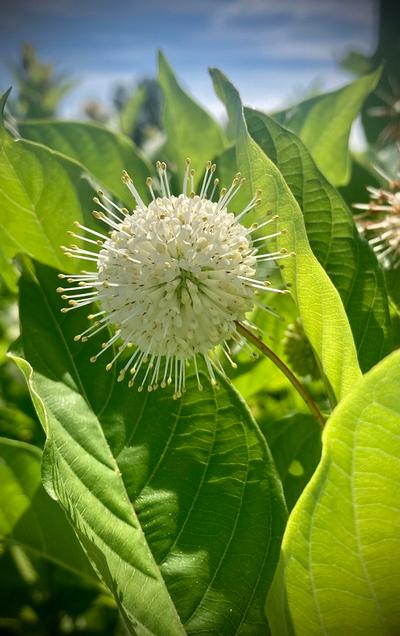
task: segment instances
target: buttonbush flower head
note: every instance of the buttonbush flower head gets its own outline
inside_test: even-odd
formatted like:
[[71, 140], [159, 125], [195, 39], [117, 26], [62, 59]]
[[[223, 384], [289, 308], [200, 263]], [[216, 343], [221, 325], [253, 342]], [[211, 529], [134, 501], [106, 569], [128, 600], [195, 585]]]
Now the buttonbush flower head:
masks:
[[364, 234], [385, 267], [390, 268], [397, 268], [400, 264], [400, 180], [388, 180], [388, 187], [385, 189], [379, 189], [372, 187], [367, 188], [370, 195], [370, 202], [367, 204], [359, 204], [353, 205], [357, 209], [363, 210], [363, 212], [355, 217], [360, 232]]
[[290, 365], [297, 375], [304, 377], [310, 375], [312, 379], [316, 379], [320, 378], [320, 374], [315, 356], [311, 345], [306, 335], [300, 318], [297, 318], [294, 323], [289, 324], [285, 332], [283, 342], [283, 349], [288, 361]]
[[218, 346], [233, 366], [230, 344], [242, 345], [243, 341], [237, 330], [237, 322], [246, 323], [246, 315], [257, 305], [272, 311], [255, 297], [262, 292], [286, 293], [256, 276], [258, 264], [290, 256], [285, 250], [271, 253], [261, 253], [258, 246], [281, 233], [276, 232], [255, 238], [254, 233], [273, 223], [277, 217], [272, 215], [246, 228], [241, 222], [245, 216], [258, 205], [260, 192], [256, 192], [242, 212], [236, 216], [227, 207], [244, 182], [240, 174], [236, 175], [229, 189], [221, 189], [215, 201], [215, 194], [220, 181], [213, 179], [216, 166], [208, 162], [199, 194], [194, 193], [194, 171], [187, 159], [182, 192], [178, 197], [171, 194], [165, 163], [156, 162], [159, 193], [155, 193], [155, 182], [150, 177], [146, 180], [152, 202], [145, 204], [127, 173], [123, 173], [123, 180], [133, 195], [136, 205], [132, 213], [125, 208], [120, 208], [101, 191], [95, 200], [100, 209], [93, 214], [106, 225], [106, 234], [75, 223], [86, 234], [69, 232], [86, 243], [86, 249], [73, 245], [63, 250], [71, 257], [94, 262], [97, 270], [70, 276], [61, 274], [72, 286], [57, 289], [69, 303], [64, 312], [98, 303], [100, 310], [89, 316], [92, 325], [74, 339], [83, 341], [112, 326], [113, 334], [91, 360], [95, 361], [108, 350], [114, 351], [114, 356], [106, 367], [108, 371], [121, 356], [119, 382], [128, 376], [130, 387], [140, 378], [139, 391], [146, 386], [149, 391], [174, 383], [174, 397], [180, 397], [185, 388], [186, 366], [193, 363], [199, 387], [198, 356], [203, 358], [212, 383], [216, 383], [214, 364], [223, 370], [215, 350]]
[[378, 142], [381, 146], [395, 142], [397, 144], [400, 140], [400, 97], [398, 83], [390, 76], [385, 90], [379, 89], [376, 90], [376, 95], [383, 103], [379, 106], [372, 107], [367, 110], [368, 115], [384, 119], [385, 123], [382, 130], [379, 135]]

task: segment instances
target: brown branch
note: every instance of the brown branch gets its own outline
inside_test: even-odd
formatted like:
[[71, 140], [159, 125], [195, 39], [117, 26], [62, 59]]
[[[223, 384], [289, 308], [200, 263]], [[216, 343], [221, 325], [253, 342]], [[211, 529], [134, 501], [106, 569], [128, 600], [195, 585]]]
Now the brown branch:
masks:
[[318, 422], [321, 428], [323, 428], [325, 424], [325, 419], [308, 391], [282, 360], [257, 336], [249, 330], [240, 322], [235, 322], [239, 333], [255, 346], [260, 352], [271, 360], [285, 375], [302, 398]]

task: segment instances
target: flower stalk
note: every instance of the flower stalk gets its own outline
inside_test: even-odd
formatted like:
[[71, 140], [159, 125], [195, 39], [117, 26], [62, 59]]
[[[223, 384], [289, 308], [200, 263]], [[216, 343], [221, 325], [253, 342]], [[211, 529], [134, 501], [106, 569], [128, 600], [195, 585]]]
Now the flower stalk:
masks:
[[278, 356], [257, 336], [248, 329], [241, 323], [237, 321], [236, 326], [239, 333], [265, 356], [271, 360], [284, 374], [288, 379], [307, 405], [310, 411], [317, 421], [323, 430], [326, 421], [324, 417], [310, 394], [304, 386], [292, 372], [279, 356]]

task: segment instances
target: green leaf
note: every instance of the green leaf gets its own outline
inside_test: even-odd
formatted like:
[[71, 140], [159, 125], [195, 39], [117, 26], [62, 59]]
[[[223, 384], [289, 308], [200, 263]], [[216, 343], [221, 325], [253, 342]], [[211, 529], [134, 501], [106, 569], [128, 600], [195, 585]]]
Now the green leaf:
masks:
[[[18, 290], [18, 272], [16, 268], [11, 261], [12, 257], [8, 258], [4, 251], [4, 247], [0, 244], [0, 267], [1, 277], [4, 283], [8, 290], [14, 294], [16, 294]], [[12, 249], [10, 251], [12, 254]]]
[[15, 286], [16, 275], [11, 263], [12, 259], [19, 253], [26, 254], [45, 264], [71, 272], [79, 263], [73, 262], [64, 255], [60, 246], [68, 241], [67, 231], [71, 229], [73, 221], [77, 220], [92, 224], [88, 219], [88, 212], [91, 207], [92, 190], [86, 180], [82, 179], [82, 169], [80, 165], [38, 144], [19, 140], [14, 140], [4, 127], [3, 115], [8, 92], [0, 100], [0, 221], [2, 229], [0, 236], [0, 260], [2, 267], [2, 275], [11, 287]]
[[268, 420], [259, 422], [261, 429], [265, 435], [275, 462], [284, 490], [286, 502], [289, 510], [291, 510], [313, 474], [318, 464], [321, 453], [321, 428], [311, 415], [302, 413], [298, 413], [277, 421]]
[[0, 119], [2, 124], [3, 124], [4, 114], [4, 112], [7, 100], [11, 92], [12, 88], [10, 87], [5, 93], [1, 95], [0, 100]]
[[393, 303], [396, 307], [399, 312], [400, 310], [400, 268], [397, 267], [393, 269], [389, 269], [385, 270], [385, 278], [387, 286], [388, 292]]
[[181, 87], [178, 83], [172, 69], [163, 54], [159, 52], [159, 80], [164, 96], [164, 126], [168, 139], [168, 148], [177, 166], [178, 174], [183, 177], [186, 157], [191, 157], [193, 166], [196, 170], [195, 179], [195, 186], [203, 173], [206, 163], [223, 150], [224, 144], [224, 135], [221, 128], [204, 109], [197, 104]]
[[375, 88], [380, 78], [382, 68], [360, 78], [340, 89], [311, 98], [275, 115], [278, 121], [299, 135], [311, 153], [318, 167], [328, 180], [336, 186], [343, 186], [350, 180], [351, 172], [351, 159], [349, 151], [349, 137], [353, 121], [360, 111], [364, 101]]
[[72, 571], [81, 576], [87, 577], [100, 584], [78, 542], [72, 529], [64, 513], [56, 503], [49, 498], [41, 483], [41, 451], [37, 447], [21, 442], [0, 437], [0, 481], [2, 486], [0, 498], [0, 541], [10, 544], [16, 544], [44, 558], [49, 559], [62, 567]]
[[[247, 400], [263, 389], [269, 393], [284, 391], [293, 387], [286, 377], [271, 360], [265, 357], [259, 357], [256, 361], [248, 362], [248, 354], [246, 350], [243, 355], [245, 363], [241, 364], [241, 355], [238, 356], [238, 367], [232, 379], [237, 390]], [[284, 357], [283, 344], [284, 333], [289, 323], [295, 319], [296, 309], [291, 297], [284, 295], [279, 295], [273, 302], [273, 308], [278, 316], [266, 312], [262, 310], [257, 310], [256, 314], [252, 320], [257, 326], [273, 348], [274, 352], [280, 357]]]
[[67, 231], [72, 228], [73, 221], [78, 220], [82, 222], [92, 206], [90, 202], [92, 192], [88, 183], [82, 179], [82, 169], [78, 164], [63, 157], [38, 144], [12, 139], [0, 123], [0, 221], [2, 229], [0, 237], [0, 249], [4, 260], [9, 263], [16, 254], [23, 253], [44, 263], [66, 271], [71, 271], [76, 263], [67, 258], [59, 247], [68, 241]]
[[83, 331], [84, 316], [76, 312], [61, 314], [58, 296], [54, 292], [56, 278], [39, 268], [40, 287], [28, 279], [22, 279], [20, 308], [23, 347], [26, 360], [17, 360], [28, 380], [32, 396], [48, 437], [44, 461], [45, 485], [66, 511], [90, 559], [116, 598], [130, 628], [135, 621], [154, 634], [200, 633], [257, 634], [266, 632], [267, 625], [263, 609], [267, 592], [275, 569], [286, 515], [282, 493], [264, 437], [235, 391], [221, 379], [220, 390], [213, 389], [202, 370], [204, 390], [199, 394], [194, 372], [188, 369], [187, 391], [179, 401], [172, 400], [173, 388], [143, 394], [128, 388], [127, 383], [116, 383], [101, 364], [91, 365], [88, 358], [100, 348], [101, 338], [84, 344], [73, 341], [73, 334]]
[[[13, 357], [25, 376], [37, 411], [47, 436], [43, 460], [43, 475], [45, 488], [66, 512], [90, 561], [114, 595], [131, 633], [182, 634], [183, 630], [165, 585], [148, 548], [136, 514], [129, 501], [116, 460], [112, 454], [96, 414], [104, 409], [109, 400], [112, 384], [110, 376], [106, 376], [100, 387], [89, 386], [90, 370], [83, 364], [83, 371], [79, 372], [80, 361], [77, 352], [69, 349], [69, 329], [59, 322], [60, 312], [49, 304], [52, 300], [34, 283], [23, 277], [20, 292], [21, 301], [20, 308], [23, 350], [27, 359]], [[57, 278], [53, 276], [49, 288], [56, 284]], [[86, 401], [91, 400], [95, 413]]]
[[321, 463], [290, 516], [283, 544], [280, 565], [268, 602], [268, 615], [273, 634], [277, 636], [294, 633], [298, 636], [337, 635], [346, 634], [380, 636], [399, 633], [400, 627], [400, 516], [399, 495], [400, 453], [400, 352], [396, 352], [385, 359], [365, 375], [337, 408], [327, 424], [323, 438], [323, 451]]
[[278, 169], [249, 135], [244, 118], [242, 106], [238, 92], [219, 70], [211, 70], [216, 91], [226, 106], [232, 127], [236, 130], [237, 143], [236, 148], [237, 164], [242, 173], [247, 179], [253, 192], [258, 188], [262, 189], [261, 206], [263, 210], [273, 210], [279, 212], [279, 226], [287, 232], [279, 237], [279, 247], [295, 253], [296, 257], [286, 259], [283, 275], [292, 292], [303, 322], [304, 329], [321, 363], [325, 374], [337, 399], [341, 399], [352, 387], [361, 374], [358, 364], [356, 351], [350, 327], [340, 296], [310, 248], [301, 211], [294, 197]]
[[390, 322], [387, 293], [382, 270], [373, 251], [368, 244], [359, 234], [354, 224], [351, 213], [339, 194], [322, 175], [316, 166], [307, 149], [298, 137], [267, 116], [252, 109], [245, 109], [246, 122], [250, 133], [256, 142], [279, 169], [303, 213], [307, 234], [312, 250], [339, 292], [346, 310], [356, 345], [361, 368], [366, 371], [379, 361], [385, 351]]
[[110, 131], [98, 124], [88, 123], [37, 120], [20, 122], [19, 129], [23, 137], [43, 144], [77, 161], [93, 176], [95, 180], [111, 194], [131, 209], [133, 205], [133, 199], [126, 186], [121, 179], [123, 170], [127, 171], [135, 181], [135, 186], [145, 201], [148, 197], [148, 191], [144, 182], [151, 172], [151, 167], [130, 139], [121, 134]]
[[146, 87], [143, 86], [136, 89], [124, 105], [119, 116], [121, 132], [131, 137], [135, 129], [140, 112], [146, 98]]

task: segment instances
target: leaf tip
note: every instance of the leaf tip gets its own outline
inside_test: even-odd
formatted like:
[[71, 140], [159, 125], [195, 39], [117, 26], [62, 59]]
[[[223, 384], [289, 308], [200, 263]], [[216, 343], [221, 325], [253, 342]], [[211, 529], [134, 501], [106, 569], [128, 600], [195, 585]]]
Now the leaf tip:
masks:
[[4, 93], [0, 98], [0, 115], [1, 119], [3, 119], [4, 111], [5, 106], [8, 98], [11, 92], [12, 88], [11, 85]]
[[159, 69], [163, 68], [167, 68], [167, 70], [170, 66], [166, 57], [162, 49], [158, 47], [157, 52], [157, 58]]

